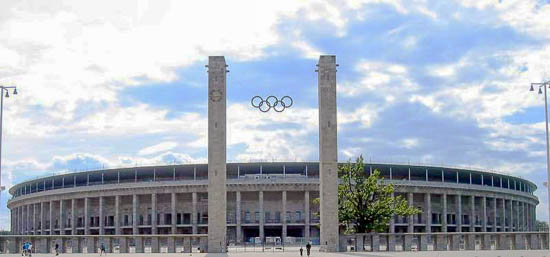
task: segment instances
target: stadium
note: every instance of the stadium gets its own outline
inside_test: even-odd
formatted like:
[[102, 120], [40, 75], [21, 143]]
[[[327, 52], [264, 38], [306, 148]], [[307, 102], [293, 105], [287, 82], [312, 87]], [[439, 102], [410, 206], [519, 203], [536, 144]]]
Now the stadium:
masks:
[[[13, 234], [35, 235], [204, 234], [208, 232], [208, 179], [207, 164], [190, 165], [157, 166], [99, 170], [65, 174], [35, 179], [18, 184], [9, 189], [13, 197], [7, 205], [11, 211], [11, 226]], [[448, 167], [366, 163], [365, 172], [379, 171], [386, 181], [395, 184], [396, 194], [401, 195], [411, 204], [421, 209], [422, 213], [413, 217], [395, 217], [389, 225], [388, 233], [421, 232], [483, 232], [532, 231], [536, 220], [535, 209], [539, 199], [533, 194], [537, 187], [531, 182], [517, 177], [486, 171]], [[301, 239], [319, 244], [319, 206], [314, 203], [314, 199], [319, 197], [319, 162], [290, 162], [286, 163], [227, 163], [227, 239], [229, 243], [251, 242], [256, 238], [277, 237], [288, 241]]]
[[[338, 164], [336, 82], [336, 56], [322, 55], [317, 63], [319, 98], [319, 162], [271, 162], [227, 163], [226, 149], [226, 81], [227, 65], [223, 56], [210, 56], [208, 66], [208, 163], [104, 169], [55, 175], [29, 180], [13, 186], [9, 191], [12, 197], [7, 203], [11, 213], [11, 226], [13, 237], [5, 239], [10, 252], [17, 252], [16, 245], [26, 238], [39, 242], [41, 251], [46, 252], [54, 244], [60, 244], [62, 251], [67, 247], [73, 252], [96, 252], [98, 242], [106, 242], [111, 252], [114, 244], [126, 253], [133, 246], [136, 252], [144, 252], [145, 246], [150, 246], [152, 252], [159, 252], [161, 245], [166, 247], [168, 252], [176, 252], [178, 246], [190, 253], [194, 245], [207, 252], [227, 252], [230, 245], [260, 244], [301, 245], [308, 241], [328, 252], [345, 251], [350, 238], [342, 233], [338, 218]], [[516, 249], [524, 249], [528, 237], [531, 249], [546, 248], [544, 234], [528, 234], [535, 228], [537, 199], [533, 192], [537, 189], [535, 184], [522, 178], [490, 171], [453, 167], [389, 163], [366, 163], [364, 172], [369, 174], [378, 169], [385, 182], [395, 184], [395, 195], [401, 195], [411, 205], [423, 211], [417, 215], [390, 219], [385, 249], [392, 250], [399, 236], [405, 250], [410, 249], [412, 235], [416, 233], [420, 240], [420, 250], [427, 250], [427, 235], [435, 235], [435, 249], [458, 249], [459, 235], [467, 236], [467, 249], [475, 249], [475, 236], [483, 237], [483, 249], [490, 249], [490, 238], [497, 238], [499, 249], [509, 249], [513, 237]], [[368, 236], [356, 234], [357, 249], [364, 249], [362, 245], [367, 237], [371, 238], [371, 249], [378, 249], [379, 236]], [[268, 96], [266, 105], [270, 107], [277, 105], [268, 101], [275, 96]], [[509, 236], [498, 232], [513, 232]]]

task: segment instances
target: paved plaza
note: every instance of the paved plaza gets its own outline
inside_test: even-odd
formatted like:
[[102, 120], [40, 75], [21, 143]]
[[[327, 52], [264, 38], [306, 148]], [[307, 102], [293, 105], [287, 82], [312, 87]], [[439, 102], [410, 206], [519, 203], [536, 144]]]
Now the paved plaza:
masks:
[[[322, 257], [326, 256], [343, 257], [363, 256], [368, 257], [426, 257], [511, 257], [550, 257], [550, 251], [544, 250], [528, 250], [506, 251], [440, 251], [418, 252], [377, 252], [373, 253], [365, 252], [360, 253], [356, 252], [330, 253], [312, 252], [311, 257]], [[148, 253], [136, 254], [108, 254], [108, 256], [124, 257], [143, 256], [158, 256], [169, 257], [174, 256], [185, 257], [189, 256], [198, 257], [218, 257], [216, 256], [241, 257], [268, 256], [285, 257], [291, 257], [300, 256], [298, 252], [247, 252], [245, 253], [229, 253], [225, 254], [221, 253], [169, 253], [158, 253], [152, 254]], [[84, 257], [99, 256], [99, 254], [62, 254], [59, 256], [68, 257]], [[33, 254], [34, 257], [56, 256], [54, 254]], [[17, 257], [22, 256], [19, 254], [7, 254], [1, 256]]]

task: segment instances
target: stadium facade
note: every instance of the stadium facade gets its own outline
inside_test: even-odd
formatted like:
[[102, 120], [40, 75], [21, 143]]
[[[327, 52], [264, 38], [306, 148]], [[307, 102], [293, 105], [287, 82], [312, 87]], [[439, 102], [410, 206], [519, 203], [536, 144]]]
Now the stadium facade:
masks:
[[[36, 235], [200, 234], [207, 234], [208, 228], [208, 165], [188, 165], [160, 166], [100, 170], [59, 175], [32, 180], [16, 185], [9, 190], [13, 197], [7, 205], [11, 211], [12, 230], [13, 234]], [[396, 195], [402, 195], [411, 204], [421, 209], [423, 213], [410, 217], [396, 217], [391, 221], [388, 232], [480, 232], [533, 231], [535, 222], [538, 200], [534, 193], [536, 185], [524, 179], [492, 172], [445, 167], [387, 164], [366, 164], [366, 171], [379, 170], [387, 182], [393, 183], [396, 187]], [[226, 219], [227, 241], [232, 242], [249, 241], [256, 237], [304, 238], [319, 243], [319, 207], [313, 200], [319, 197], [319, 163], [307, 162], [288, 163], [243, 163], [227, 164], [227, 200]]]
[[[226, 83], [227, 65], [223, 56], [210, 56], [208, 66], [208, 164], [141, 167], [100, 170], [66, 174], [31, 180], [13, 186], [10, 191], [13, 197], [7, 202], [11, 212], [12, 232], [16, 235], [83, 235], [118, 235], [124, 241], [130, 234], [140, 240], [140, 235], [153, 235], [170, 234], [170, 252], [174, 252], [175, 235], [196, 235], [207, 242], [201, 241], [201, 248], [211, 252], [224, 252], [226, 243], [248, 241], [252, 238], [280, 237], [284, 241], [300, 238], [320, 244], [323, 251], [336, 252], [342, 247], [337, 211], [338, 203], [337, 146], [336, 58], [332, 55], [320, 56], [317, 67], [319, 106], [319, 162], [259, 163], [226, 163]], [[380, 170], [385, 179], [396, 185], [396, 193], [404, 196], [410, 204], [423, 209], [421, 214], [409, 217], [395, 217], [389, 224], [389, 233], [419, 232], [465, 232], [532, 231], [536, 220], [535, 211], [538, 200], [534, 193], [536, 185], [521, 178], [485, 171], [447, 167], [385, 164], [367, 164], [367, 171]], [[12, 253], [18, 237], [9, 243]], [[85, 240], [93, 252], [94, 240]], [[126, 243], [122, 242], [122, 249], [126, 249]], [[71, 242], [78, 244], [78, 239]]]

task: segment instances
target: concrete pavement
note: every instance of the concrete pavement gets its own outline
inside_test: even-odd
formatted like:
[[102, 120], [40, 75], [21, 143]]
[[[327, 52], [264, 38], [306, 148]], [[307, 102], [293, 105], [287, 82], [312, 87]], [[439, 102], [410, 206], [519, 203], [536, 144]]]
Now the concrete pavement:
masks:
[[[360, 252], [327, 253], [313, 252], [311, 257], [363, 257], [412, 257], [550, 257], [550, 251], [546, 250], [516, 250], [512, 251], [435, 251], [413, 252]], [[225, 254], [217, 253], [191, 253], [173, 253], [169, 254], [165, 253], [159, 253], [151, 254], [147, 253], [139, 254], [109, 254], [106, 256], [127, 257], [138, 257], [142, 256], [161, 257], [185, 257], [189, 256], [198, 257], [254, 257], [259, 256], [290, 257], [295, 257], [299, 256], [299, 252], [247, 252], [245, 253], [229, 253]], [[100, 254], [60, 254], [60, 256], [67, 257], [98, 257]], [[53, 254], [33, 254], [33, 257], [51, 257], [56, 256]], [[6, 254], [0, 256], [13, 257], [20, 257], [20, 254]]]

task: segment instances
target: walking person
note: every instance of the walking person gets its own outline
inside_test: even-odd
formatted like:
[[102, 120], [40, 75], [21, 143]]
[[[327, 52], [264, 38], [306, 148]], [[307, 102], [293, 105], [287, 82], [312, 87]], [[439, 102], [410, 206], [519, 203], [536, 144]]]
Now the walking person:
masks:
[[55, 245], [55, 256], [58, 256], [59, 254], [59, 246], [57, 242]]
[[309, 241], [306, 246], [306, 250], [307, 254], [308, 257], [310, 256], [311, 247], [311, 243]]
[[105, 245], [103, 241], [100, 246], [100, 255], [101, 257], [104, 253], [106, 255], [105, 249]]
[[32, 243], [29, 243], [27, 251], [28, 251], [29, 257], [33, 256], [32, 255]]
[[26, 256], [26, 255], [28, 244], [27, 242], [24, 242], [22, 246], [22, 256]]
[[303, 256], [303, 247], [300, 247], [299, 252], [300, 250], [300, 256]]

